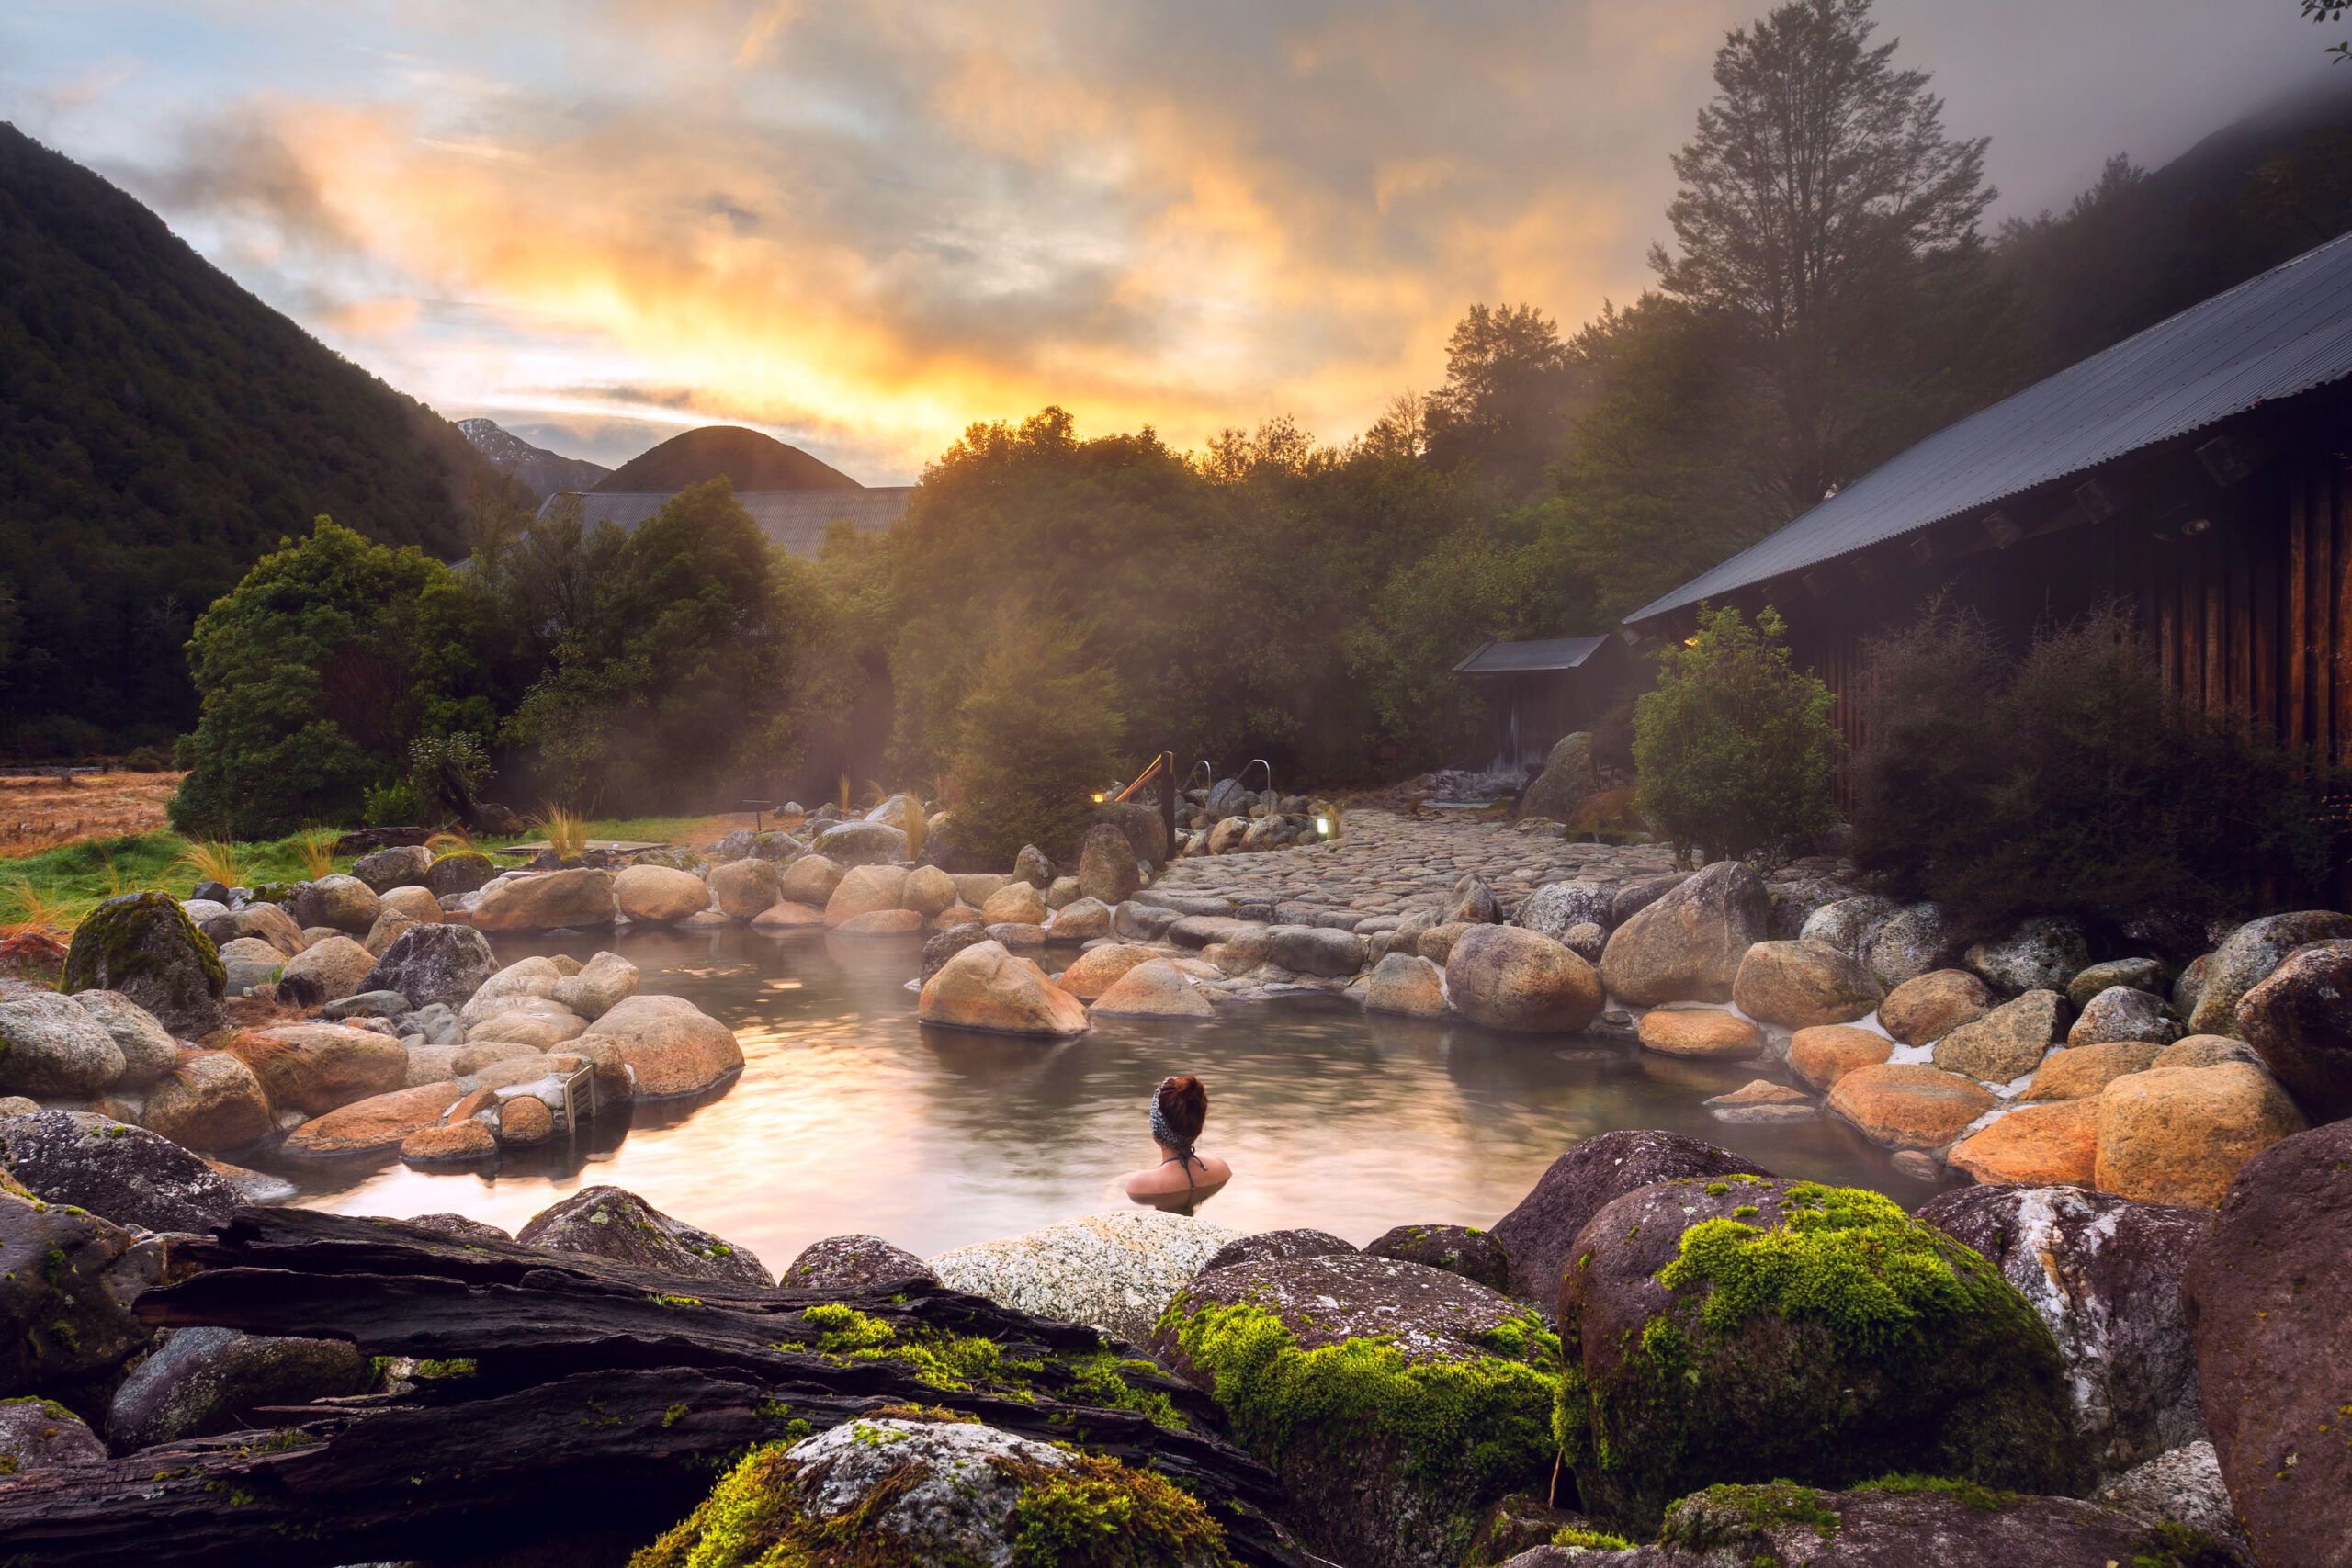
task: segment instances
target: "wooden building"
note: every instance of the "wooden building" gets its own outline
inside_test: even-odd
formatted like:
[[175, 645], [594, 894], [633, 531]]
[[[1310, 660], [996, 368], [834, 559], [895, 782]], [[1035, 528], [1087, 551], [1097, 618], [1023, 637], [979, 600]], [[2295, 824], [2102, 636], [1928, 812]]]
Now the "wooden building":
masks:
[[2210, 710], [2239, 714], [2335, 764], [2352, 766], [2352, 235], [2244, 283], [1926, 439], [1763, 540], [1626, 618], [1641, 637], [1686, 636], [1702, 603], [1781, 610], [1797, 654], [1832, 685], [1849, 748], [1865, 747], [1863, 640], [1873, 631], [1910, 619], [1928, 595], [1947, 592], [2022, 644], [2036, 625], [2072, 618], [2105, 598], [2130, 604], [2169, 685]]
[[1542, 766], [1554, 744], [1568, 733], [1589, 728], [1623, 695], [1632, 660], [1623, 640], [1611, 635], [1485, 643], [1455, 665], [1453, 671], [1484, 691], [1486, 720], [1473, 745], [1473, 764], [1488, 770], [1517, 773]]

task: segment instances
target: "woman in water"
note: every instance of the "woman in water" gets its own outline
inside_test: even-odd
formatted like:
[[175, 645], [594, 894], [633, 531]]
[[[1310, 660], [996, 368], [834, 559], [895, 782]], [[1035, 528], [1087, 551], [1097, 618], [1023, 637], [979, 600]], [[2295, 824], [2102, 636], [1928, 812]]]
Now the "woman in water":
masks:
[[1125, 1179], [1125, 1190], [1132, 1201], [1170, 1212], [1188, 1214], [1228, 1182], [1232, 1174], [1225, 1160], [1199, 1155], [1194, 1148], [1204, 1123], [1208, 1100], [1199, 1078], [1185, 1075], [1163, 1078], [1155, 1089], [1150, 1105], [1150, 1130], [1161, 1159], [1157, 1166], [1136, 1172]]

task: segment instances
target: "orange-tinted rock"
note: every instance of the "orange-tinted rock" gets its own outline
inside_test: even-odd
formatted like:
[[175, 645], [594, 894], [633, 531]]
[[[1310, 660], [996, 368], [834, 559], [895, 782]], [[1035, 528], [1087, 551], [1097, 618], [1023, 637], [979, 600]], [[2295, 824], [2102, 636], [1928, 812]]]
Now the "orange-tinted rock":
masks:
[[1763, 1041], [1759, 1031], [1753, 1022], [1728, 1011], [1713, 1010], [1659, 1008], [1644, 1014], [1637, 1026], [1637, 1037], [1644, 1048], [1668, 1055], [1686, 1058], [1743, 1060], [1761, 1053]]
[[554, 1127], [552, 1113], [544, 1102], [529, 1095], [518, 1095], [503, 1101], [500, 1107], [497, 1140], [503, 1145], [513, 1146], [531, 1146], [547, 1141], [553, 1136]]
[[2007, 1183], [2034, 1186], [2089, 1185], [2094, 1181], [2099, 1111], [2096, 1100], [2078, 1099], [2021, 1107], [2004, 1115], [1951, 1147], [1945, 1156], [1948, 1164], [1983, 1183]]
[[223, 1048], [253, 1068], [275, 1109], [317, 1115], [366, 1098], [402, 1088], [406, 1080], [407, 1050], [396, 1040], [370, 1031], [329, 1023], [289, 1023], [238, 1032]]
[[397, 1149], [412, 1133], [437, 1123], [460, 1096], [456, 1083], [447, 1082], [392, 1091], [354, 1102], [305, 1123], [288, 1136], [282, 1151], [290, 1156], [329, 1158], [386, 1152]]
[[1894, 1040], [1911, 1045], [1929, 1045], [1959, 1027], [1981, 1018], [1995, 1006], [1995, 997], [1984, 979], [1968, 971], [1942, 968], [1897, 985], [1880, 1003], [1877, 1016], [1881, 1024]]
[[1083, 1002], [1093, 1002], [1131, 968], [1161, 956], [1147, 947], [1134, 944], [1110, 944], [1082, 953], [1056, 980], [1060, 987]]
[[496, 1154], [497, 1142], [489, 1130], [474, 1121], [467, 1119], [416, 1129], [401, 1140], [399, 1152], [403, 1162], [415, 1166], [460, 1165], [482, 1161]]
[[610, 1042], [635, 1077], [637, 1096], [655, 1098], [695, 1093], [709, 1088], [743, 1066], [742, 1053], [732, 1032], [681, 998], [640, 994], [628, 998], [599, 1019], [579, 1043], [584, 1054], [594, 1042]]
[[2240, 1168], [2265, 1148], [2305, 1129], [2304, 1119], [2275, 1079], [2261, 1068], [2240, 1062], [2211, 1066], [2144, 1071], [2113, 1080], [2100, 1094], [2096, 1177], [2098, 1187], [2143, 1201], [2218, 1206]]
[[1848, 1073], [1860, 1067], [1885, 1063], [1894, 1048], [1892, 1041], [1871, 1031], [1844, 1025], [1824, 1025], [1797, 1031], [1791, 1041], [1789, 1066], [1818, 1089], [1827, 1090]]
[[1868, 1015], [1881, 999], [1882, 990], [1862, 963], [1826, 942], [1817, 941], [1773, 941], [1755, 942], [1742, 958], [1734, 983], [1732, 1001], [1743, 1011], [1760, 1021], [1795, 1028], [1843, 1023]]
[[900, 908], [875, 909], [848, 919], [832, 928], [834, 934], [850, 937], [896, 937], [918, 935], [925, 930], [925, 918], [913, 910]]
[[2148, 1068], [2163, 1048], [2154, 1043], [2132, 1042], [2073, 1046], [2052, 1053], [2034, 1075], [2020, 1098], [2029, 1100], [2057, 1100], [2097, 1098], [2112, 1079]]
[[276, 1127], [272, 1110], [260, 1080], [244, 1062], [229, 1052], [206, 1050], [187, 1052], [148, 1094], [141, 1120], [142, 1125], [192, 1150], [204, 1154], [239, 1149], [267, 1136]]
[[1874, 1142], [1903, 1148], [1933, 1149], [1948, 1145], [1996, 1102], [1992, 1092], [1969, 1078], [1926, 1065], [1885, 1063], [1856, 1068], [1840, 1077], [1829, 1095], [1828, 1105]]
[[[1085, 1004], [1053, 983], [1032, 960], [1013, 956], [997, 941], [986, 941], [966, 948], [950, 958], [922, 987], [917, 1016], [925, 1023], [1000, 1032], [1055, 1036], [1082, 1033], [1088, 1026]], [[1002, 891], [1029, 886], [1019, 882]]]

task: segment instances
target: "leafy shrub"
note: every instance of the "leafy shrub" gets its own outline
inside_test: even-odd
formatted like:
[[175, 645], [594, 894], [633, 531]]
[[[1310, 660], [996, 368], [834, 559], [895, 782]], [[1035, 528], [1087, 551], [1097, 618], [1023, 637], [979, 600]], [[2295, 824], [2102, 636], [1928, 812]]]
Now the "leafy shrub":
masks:
[[1837, 746], [1830, 694], [1822, 681], [1793, 667], [1781, 616], [1768, 606], [1751, 625], [1733, 607], [1702, 611], [1697, 635], [1661, 654], [1658, 683], [1636, 703], [1633, 750], [1638, 778], [1637, 799], [1642, 815], [1671, 839], [1679, 860], [1734, 858], [1780, 851], [1836, 823], [1830, 777]]
[[435, 814], [424, 796], [409, 782], [402, 780], [389, 784], [371, 786], [365, 792], [361, 812], [362, 824], [370, 827], [421, 826]]
[[1058, 858], [1075, 849], [1094, 815], [1091, 795], [1114, 773], [1112, 741], [1119, 724], [1108, 671], [1085, 661], [1085, 649], [1075, 630], [1057, 621], [1004, 613], [957, 714], [959, 739], [953, 768], [962, 791], [950, 830], [956, 851], [994, 867], [1008, 867], [1023, 844], [1035, 843]]
[[2322, 892], [2337, 844], [2320, 810], [2330, 778], [2233, 718], [2211, 716], [2169, 692], [2127, 608], [2103, 604], [2070, 625], [2042, 628], [2023, 658], [2011, 660], [1984, 624], [1937, 603], [1910, 626], [1871, 640], [1865, 650], [1873, 679], [1863, 697], [1871, 740], [1855, 760], [1854, 858], [1904, 896], [1935, 897], [1973, 930], [1989, 931], [2028, 912], [2054, 912], [2118, 926], [2153, 917], [2191, 924]]
[[168, 771], [172, 765], [172, 756], [168, 750], [161, 746], [146, 745], [131, 749], [121, 758], [121, 765], [129, 771], [149, 773]]
[[416, 815], [406, 820], [422, 821], [452, 813], [469, 815], [481, 787], [493, 772], [487, 753], [475, 736], [461, 730], [453, 734], [419, 737], [410, 747], [410, 770], [405, 784]]

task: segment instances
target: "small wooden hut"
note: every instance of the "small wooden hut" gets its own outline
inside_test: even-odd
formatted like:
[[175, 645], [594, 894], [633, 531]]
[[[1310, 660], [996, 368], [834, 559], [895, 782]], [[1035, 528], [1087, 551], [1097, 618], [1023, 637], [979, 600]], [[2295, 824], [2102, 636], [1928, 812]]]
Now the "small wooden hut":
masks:
[[1453, 671], [1485, 691], [1487, 714], [1473, 750], [1476, 765], [1494, 771], [1519, 773], [1542, 766], [1554, 744], [1566, 735], [1589, 728], [1623, 696], [1629, 662], [1623, 641], [1614, 634], [1520, 641], [1490, 640], [1459, 661]]

